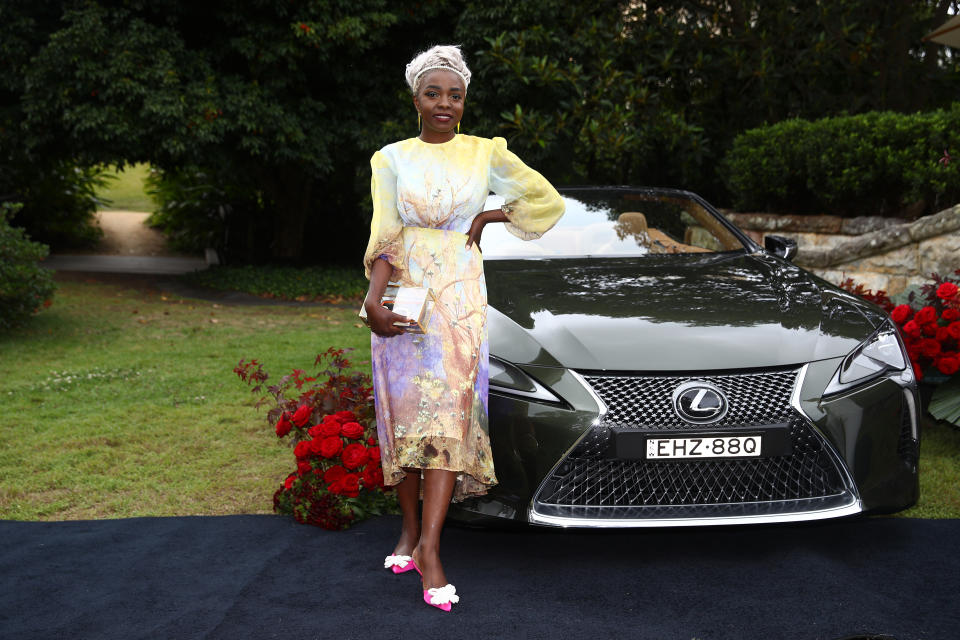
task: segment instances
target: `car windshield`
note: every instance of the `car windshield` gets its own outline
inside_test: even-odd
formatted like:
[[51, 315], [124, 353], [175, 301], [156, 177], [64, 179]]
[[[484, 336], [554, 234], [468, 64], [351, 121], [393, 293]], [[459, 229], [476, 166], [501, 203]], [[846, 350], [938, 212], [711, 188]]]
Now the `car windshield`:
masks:
[[[736, 235], [727, 228], [719, 218], [695, 200], [675, 192], [661, 192], [654, 190], [584, 190], [563, 190], [566, 212], [554, 228], [537, 240], [525, 241], [513, 235], [501, 224], [486, 225], [481, 242], [484, 259], [592, 257], [633, 257], [659, 254], [708, 253], [742, 250], [746, 248]], [[504, 202], [496, 196], [489, 196], [486, 209], [498, 208]]]

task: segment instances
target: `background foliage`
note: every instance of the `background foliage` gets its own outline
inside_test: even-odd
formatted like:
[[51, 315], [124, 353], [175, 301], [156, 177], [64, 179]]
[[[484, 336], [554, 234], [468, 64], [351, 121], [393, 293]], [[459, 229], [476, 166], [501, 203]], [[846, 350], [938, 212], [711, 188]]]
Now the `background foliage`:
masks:
[[37, 263], [47, 255], [48, 249], [45, 245], [31, 241], [22, 230], [10, 226], [8, 217], [19, 208], [19, 204], [3, 203], [0, 207], [0, 331], [5, 331], [23, 323], [35, 312], [52, 298], [55, 288], [51, 271], [43, 268]]
[[[229, 261], [356, 262], [368, 234], [368, 156], [383, 144], [416, 134], [414, 113], [402, 78], [403, 64], [417, 51], [437, 42], [461, 42], [477, 77], [469, 96], [463, 132], [507, 137], [513, 150], [556, 183], [633, 183], [690, 188], [724, 204], [728, 197], [716, 167], [739, 132], [791, 118], [813, 118], [878, 111], [910, 112], [948, 107], [960, 86], [960, 64], [942, 46], [921, 42], [921, 36], [945, 20], [956, 0], [879, 3], [872, 0], [696, 0], [632, 2], [615, 0], [514, 2], [506, 0], [322, 0], [290, 1], [78, 0], [58, 4], [8, 0], [0, 9], [0, 162], [3, 178], [0, 197], [25, 201], [22, 225], [40, 230], [52, 210], [23, 197], [36, 176], [58, 167], [149, 162], [180, 191], [181, 212], [160, 213], [163, 228], [201, 244], [214, 243]], [[190, 190], [198, 173], [210, 190]], [[187, 202], [184, 194], [203, 195], [202, 203]]]
[[888, 215], [933, 213], [960, 202], [960, 166], [943, 155], [946, 149], [960, 149], [960, 103], [955, 103], [951, 109], [912, 114], [881, 112], [826, 118], [814, 121], [793, 119], [747, 131], [738, 136], [724, 160], [725, 176], [735, 207], [751, 211], [826, 212], [844, 215]]

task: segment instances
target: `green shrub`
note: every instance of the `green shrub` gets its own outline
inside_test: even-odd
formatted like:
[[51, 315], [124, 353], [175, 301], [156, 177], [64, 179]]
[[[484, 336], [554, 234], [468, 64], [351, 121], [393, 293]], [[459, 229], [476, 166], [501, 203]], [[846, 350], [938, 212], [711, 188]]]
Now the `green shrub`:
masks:
[[231, 262], [239, 257], [248, 263], [259, 251], [251, 251], [250, 247], [256, 246], [262, 249], [262, 244], [272, 239], [271, 224], [276, 222], [269, 214], [261, 192], [253, 185], [239, 185], [237, 176], [230, 169], [189, 166], [170, 170], [153, 168], [145, 181], [147, 194], [156, 202], [157, 208], [148, 219], [149, 225], [162, 231], [173, 248], [187, 253], [201, 253], [207, 248], [215, 248], [224, 262]]
[[12, 163], [0, 162], [0, 194], [8, 194], [11, 199], [22, 202], [23, 206], [17, 213], [15, 223], [31, 237], [56, 249], [92, 248], [103, 235], [94, 215], [101, 203], [95, 192], [107, 184], [101, 167], [78, 167], [73, 161], [55, 160], [50, 162]]
[[0, 332], [21, 324], [51, 299], [55, 289], [51, 271], [39, 266], [38, 262], [47, 256], [48, 249], [45, 245], [30, 241], [22, 229], [11, 227], [7, 219], [20, 208], [20, 204], [3, 203], [0, 207]]
[[792, 213], [831, 213], [839, 215], [917, 215], [934, 212], [960, 202], [960, 158], [949, 160], [945, 153], [960, 156], [960, 103], [955, 103], [951, 109], [912, 114], [873, 112], [858, 115], [826, 118], [814, 121], [794, 119], [747, 131], [737, 137], [722, 163], [721, 170], [736, 209]]
[[146, 179], [146, 193], [157, 203], [157, 208], [148, 219], [148, 224], [164, 232], [171, 246], [177, 250], [192, 253], [199, 253], [210, 247], [219, 249], [223, 235], [224, 221], [230, 206], [228, 196], [224, 189], [218, 187], [203, 169], [195, 166], [172, 171], [153, 169]]
[[238, 291], [269, 298], [305, 301], [339, 302], [346, 298], [358, 298], [366, 293], [368, 283], [360, 267], [322, 266], [293, 267], [287, 266], [257, 265], [228, 266], [224, 265], [198, 271], [182, 276], [187, 282], [219, 290]]

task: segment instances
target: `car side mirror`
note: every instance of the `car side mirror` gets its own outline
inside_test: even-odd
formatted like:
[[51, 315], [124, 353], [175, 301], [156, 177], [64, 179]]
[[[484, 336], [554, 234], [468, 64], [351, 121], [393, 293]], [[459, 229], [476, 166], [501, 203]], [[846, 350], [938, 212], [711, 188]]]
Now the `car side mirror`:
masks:
[[790, 261], [797, 255], [798, 247], [796, 240], [778, 235], [766, 235], [764, 242], [765, 248], [768, 252]]

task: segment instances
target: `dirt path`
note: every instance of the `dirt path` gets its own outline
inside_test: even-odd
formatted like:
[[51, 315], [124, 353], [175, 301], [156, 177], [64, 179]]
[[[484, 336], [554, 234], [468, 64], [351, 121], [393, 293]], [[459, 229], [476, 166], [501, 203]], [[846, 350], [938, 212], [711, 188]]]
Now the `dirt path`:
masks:
[[98, 222], [105, 234], [97, 247], [86, 251], [70, 251], [71, 254], [84, 255], [111, 255], [172, 257], [186, 255], [169, 248], [162, 233], [149, 227], [145, 223], [149, 213], [129, 211], [100, 211], [96, 213]]

